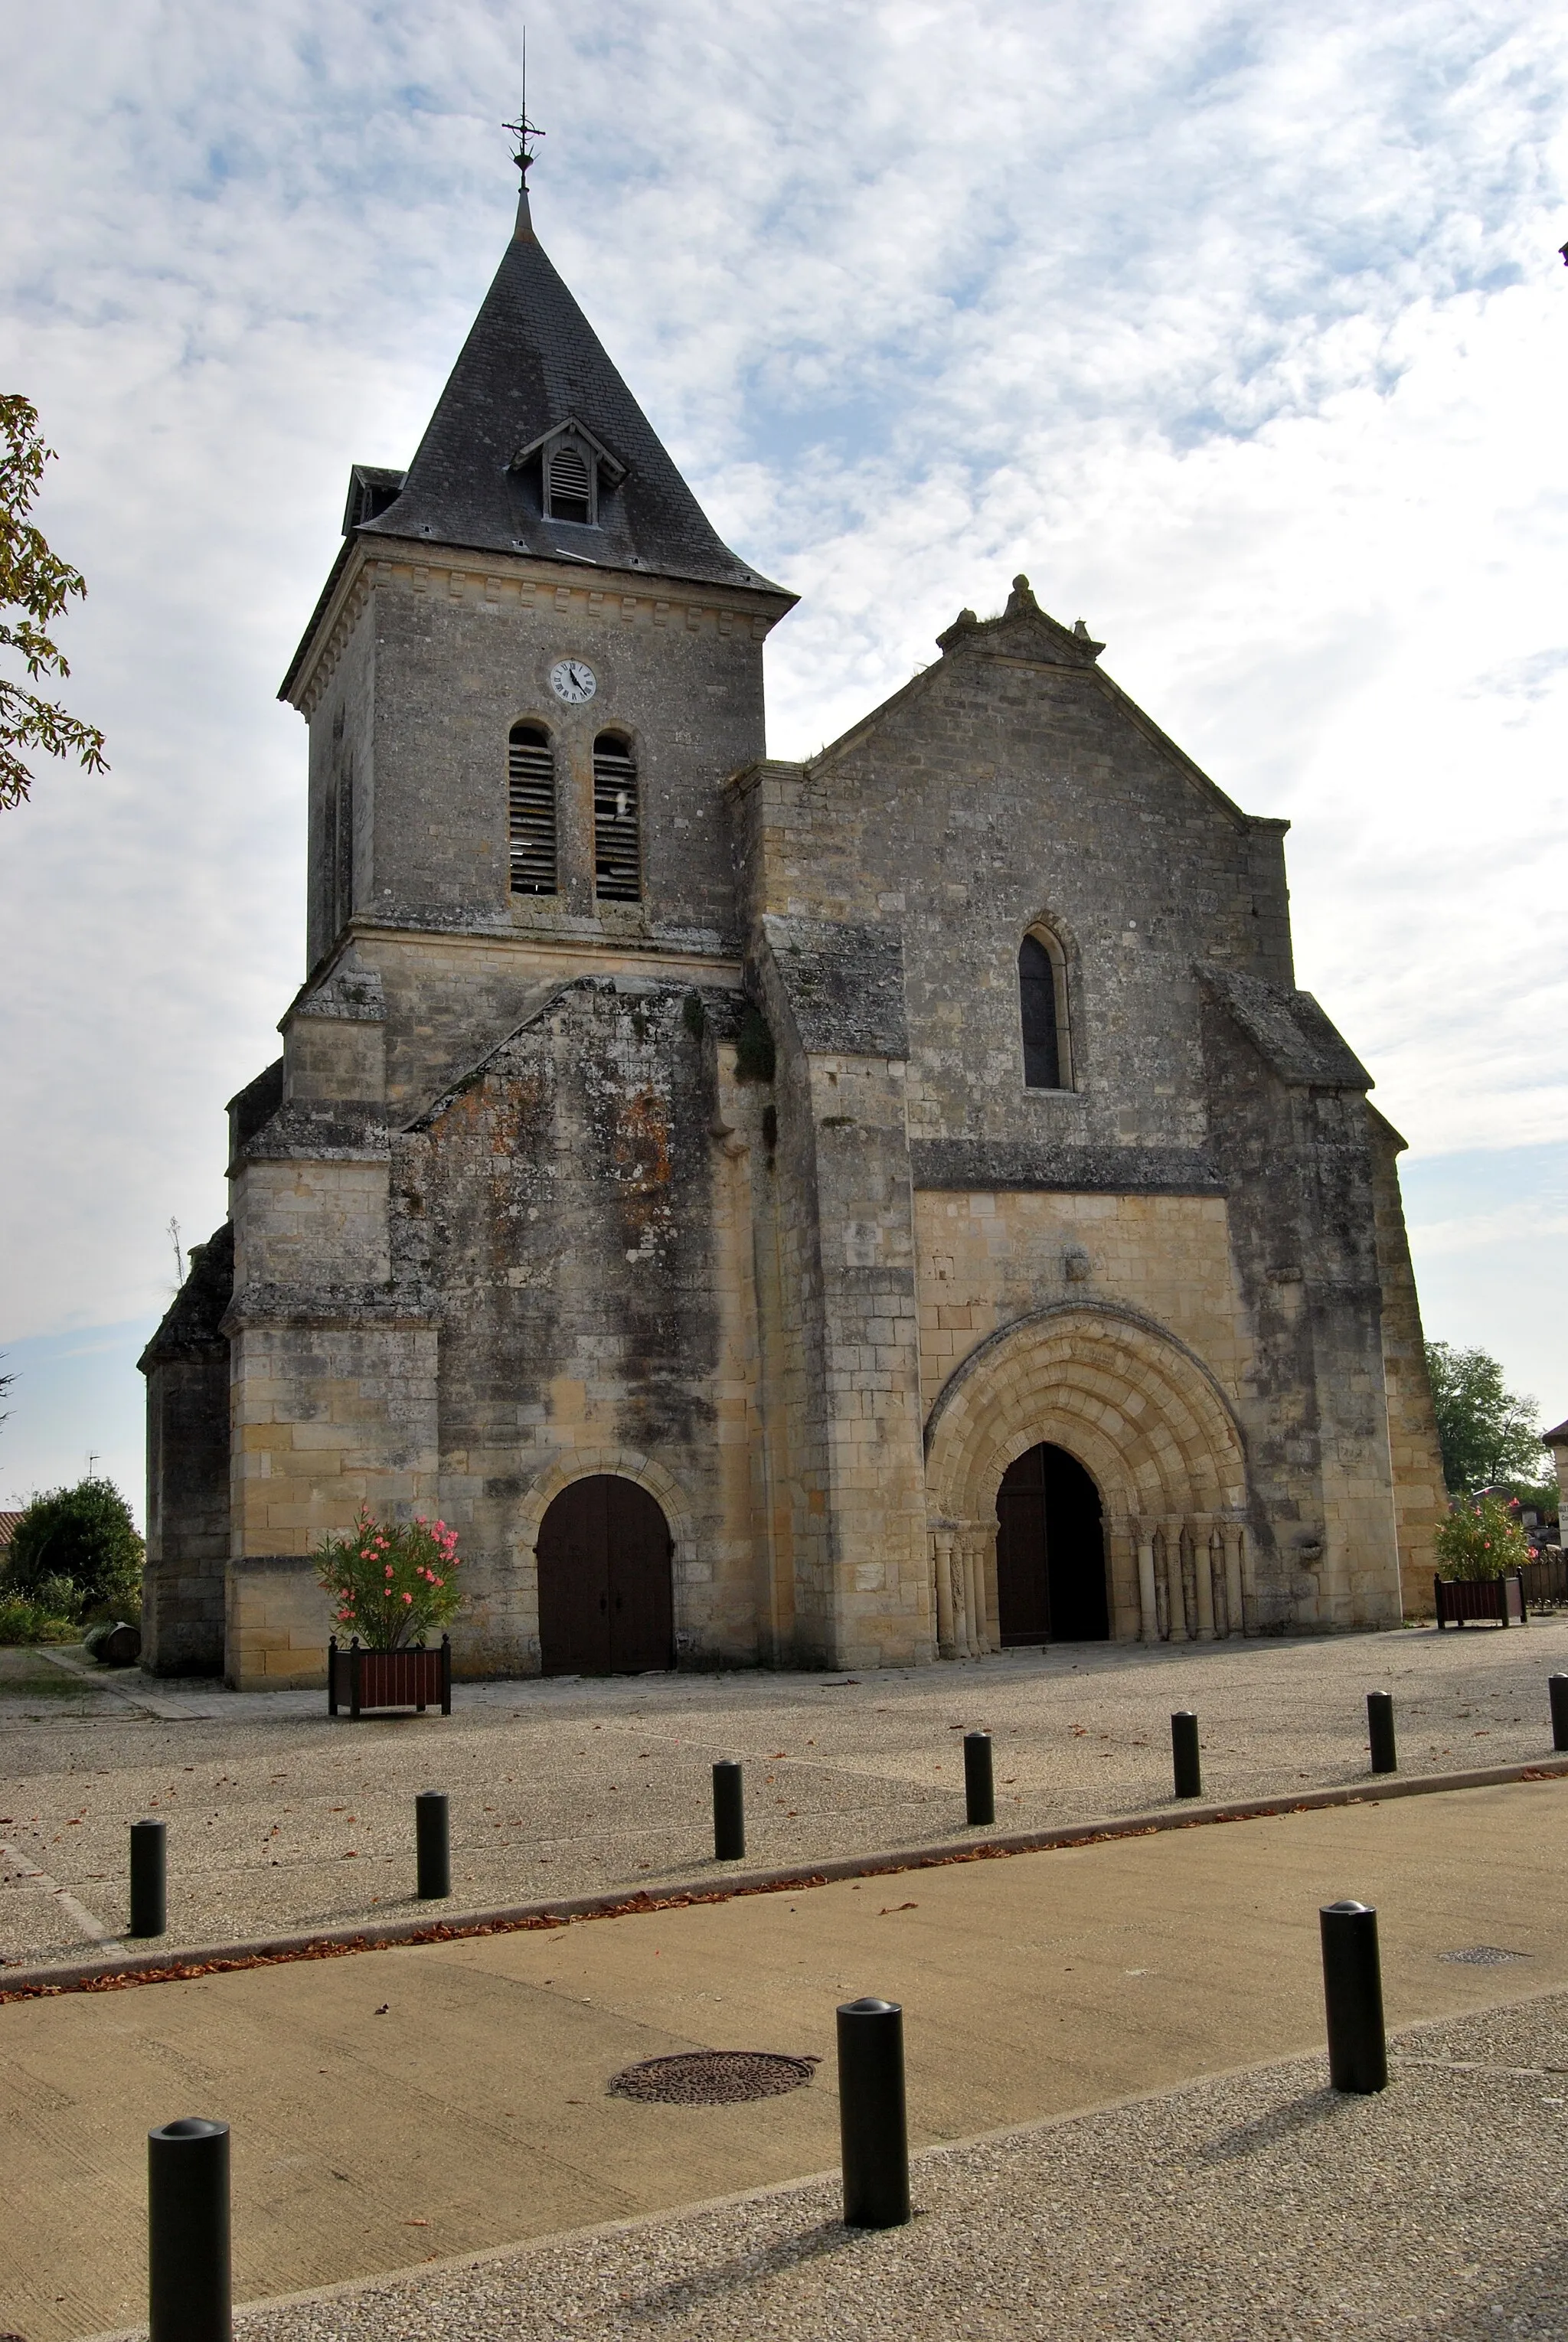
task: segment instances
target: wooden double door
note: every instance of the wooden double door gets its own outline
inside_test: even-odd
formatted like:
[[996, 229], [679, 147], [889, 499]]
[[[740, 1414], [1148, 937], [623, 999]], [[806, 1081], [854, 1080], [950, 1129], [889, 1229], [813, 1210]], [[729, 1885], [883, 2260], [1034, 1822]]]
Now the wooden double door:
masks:
[[542, 1671], [546, 1675], [631, 1673], [669, 1668], [673, 1663], [673, 1541], [659, 1505], [636, 1483], [613, 1476], [595, 1476], [573, 1483], [554, 1499], [542, 1523], [537, 1546]]
[[1099, 1494], [1090, 1475], [1067, 1451], [1050, 1444], [1041, 1444], [1015, 1460], [1006, 1472], [998, 1493], [997, 1582], [1000, 1640], [1004, 1647], [1108, 1637], [1109, 1624], [1102, 1509]]

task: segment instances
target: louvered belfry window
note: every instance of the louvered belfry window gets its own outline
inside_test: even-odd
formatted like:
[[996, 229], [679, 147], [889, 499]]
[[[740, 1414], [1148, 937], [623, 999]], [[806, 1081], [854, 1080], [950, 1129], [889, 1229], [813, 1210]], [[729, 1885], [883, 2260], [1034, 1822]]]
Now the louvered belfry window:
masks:
[[556, 812], [554, 756], [548, 733], [538, 724], [519, 723], [511, 729], [508, 746], [510, 884], [513, 894], [545, 896], [556, 894]]
[[563, 438], [549, 448], [546, 458], [546, 502], [549, 517], [592, 525], [594, 484], [587, 451], [575, 440]]
[[594, 756], [595, 878], [595, 896], [602, 900], [637, 901], [642, 896], [637, 773], [630, 745], [616, 736], [602, 733], [595, 741]]

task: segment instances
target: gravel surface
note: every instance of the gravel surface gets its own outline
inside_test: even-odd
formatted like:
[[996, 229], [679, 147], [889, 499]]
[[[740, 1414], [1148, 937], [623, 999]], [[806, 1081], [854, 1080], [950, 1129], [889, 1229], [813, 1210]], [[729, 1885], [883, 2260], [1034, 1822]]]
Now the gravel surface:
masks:
[[635, 1889], [712, 1872], [709, 1767], [721, 1755], [746, 1761], [748, 1850], [747, 1869], [929, 1843], [964, 1831], [960, 1731], [983, 1726], [995, 1736], [998, 1828], [1033, 1828], [1144, 1811], [1170, 1798], [1169, 1714], [1189, 1706], [1202, 1718], [1205, 1794], [1226, 1799], [1366, 1777], [1365, 1692], [1393, 1691], [1404, 1774], [1531, 1760], [1550, 1750], [1545, 1676], [1568, 1666], [1568, 1620], [1549, 1616], [1521, 1631], [1403, 1629], [1378, 1635], [1188, 1646], [1074, 1646], [864, 1677], [758, 1673], [458, 1685], [453, 1715], [329, 1720], [323, 1694], [247, 1695], [117, 1672], [85, 1678], [34, 1654], [0, 1654], [25, 1667], [0, 1674], [0, 1958], [14, 1962], [81, 1954], [91, 1921], [118, 1937], [128, 1922], [126, 1826], [151, 1813], [169, 1822], [170, 1944], [208, 1943], [355, 1918], [434, 1912], [413, 1898], [413, 1795], [437, 1787], [452, 1796], [454, 1912], [557, 1896]]
[[1568, 1996], [1558, 1995], [1397, 2037], [1389, 2091], [1375, 2098], [1338, 2097], [1325, 2087], [1321, 2059], [1295, 2060], [1070, 2120], [924, 2155], [914, 2164], [914, 2223], [903, 2230], [853, 2234], [841, 2226], [834, 2178], [567, 2238], [249, 2311], [235, 2322], [242, 2342], [547, 2342], [556, 2337], [659, 2336], [670, 2342], [822, 2342], [822, 2337], [1018, 2337], [1018, 2342], [1332, 2342], [1354, 2335], [1485, 2342], [1568, 2335]]

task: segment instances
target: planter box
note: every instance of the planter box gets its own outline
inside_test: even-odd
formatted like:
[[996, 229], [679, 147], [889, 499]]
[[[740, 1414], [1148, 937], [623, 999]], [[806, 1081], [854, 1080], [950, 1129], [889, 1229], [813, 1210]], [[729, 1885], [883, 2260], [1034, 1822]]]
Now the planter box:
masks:
[[1493, 1622], [1503, 1626], [1525, 1624], [1525, 1608], [1523, 1586], [1517, 1572], [1498, 1578], [1445, 1581], [1439, 1576], [1434, 1578], [1436, 1624], [1440, 1630], [1447, 1625], [1460, 1626], [1470, 1621]]
[[1543, 1609], [1568, 1604], [1568, 1559], [1559, 1550], [1545, 1550], [1538, 1560], [1522, 1566], [1519, 1575], [1527, 1608]]
[[363, 1649], [355, 1639], [345, 1652], [334, 1638], [329, 1643], [328, 1714], [336, 1716], [345, 1705], [351, 1719], [373, 1710], [412, 1709], [421, 1713], [438, 1704], [443, 1715], [451, 1715], [451, 1652], [449, 1636], [444, 1636], [439, 1649], [432, 1650], [423, 1646], [386, 1653]]

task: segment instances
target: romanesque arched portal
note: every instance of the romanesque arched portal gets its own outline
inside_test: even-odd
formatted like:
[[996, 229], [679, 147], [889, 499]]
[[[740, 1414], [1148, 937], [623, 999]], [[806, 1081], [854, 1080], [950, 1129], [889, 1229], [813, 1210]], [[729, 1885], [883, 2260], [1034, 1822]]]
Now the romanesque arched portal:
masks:
[[964, 1656], [997, 1647], [996, 1495], [1010, 1465], [1044, 1442], [1063, 1448], [1091, 1474], [1103, 1500], [1113, 1635], [1182, 1640], [1244, 1632], [1252, 1627], [1243, 1522], [1247, 1499], [1244, 1454], [1234, 1416], [1218, 1383], [1194, 1355], [1164, 1330], [1130, 1312], [1092, 1304], [1070, 1304], [1033, 1315], [994, 1335], [960, 1365], [935, 1400], [927, 1423], [927, 1496], [942, 1655]]

